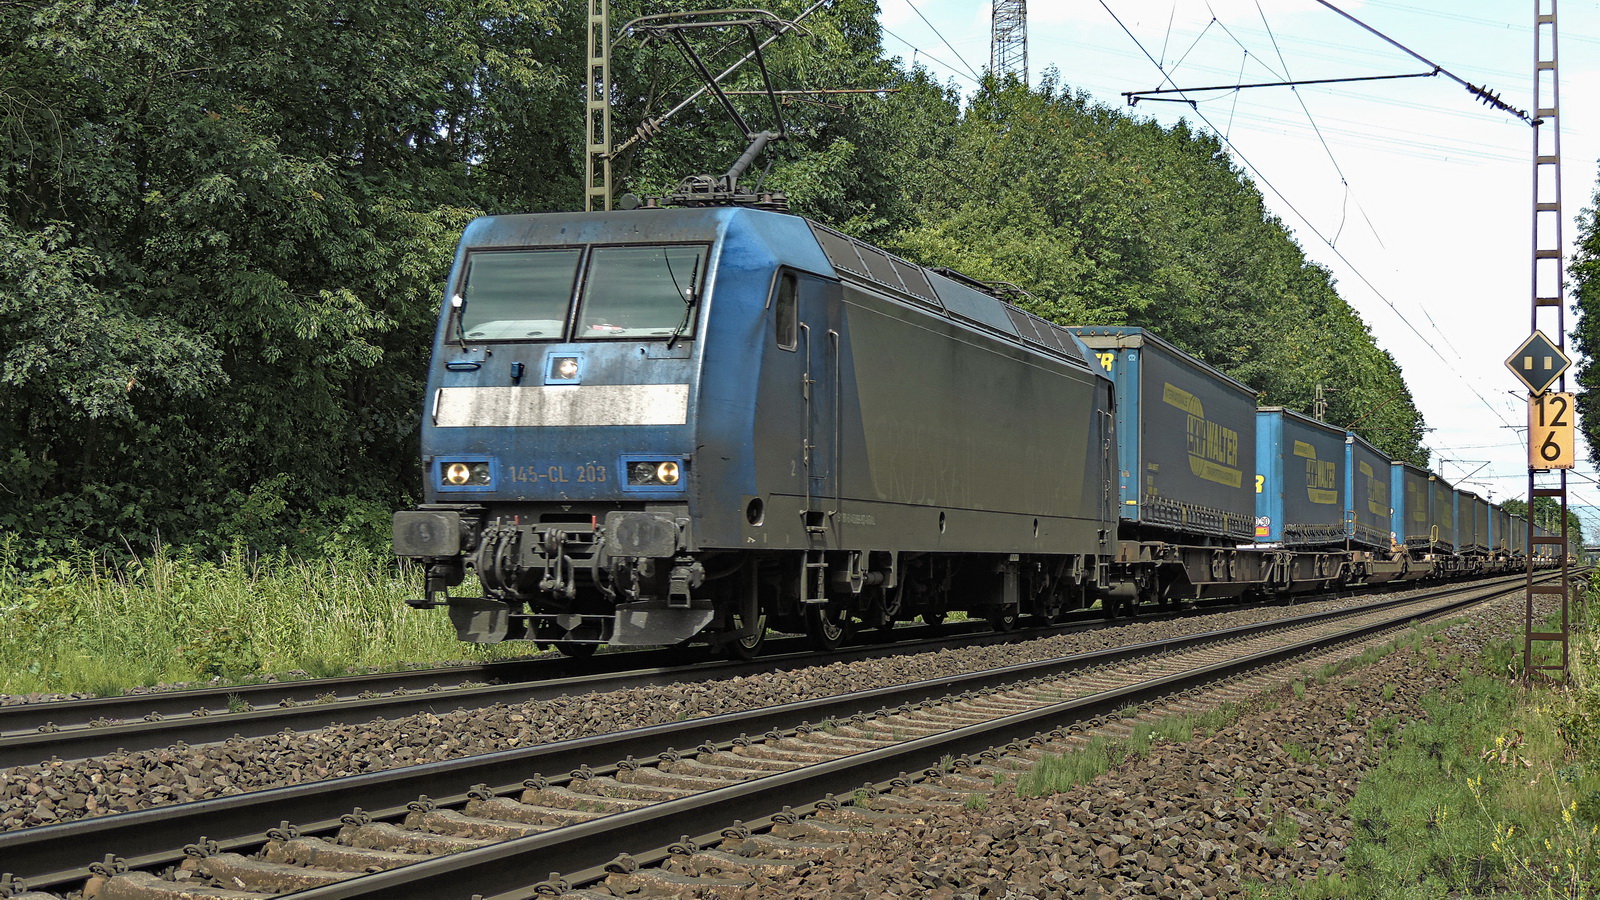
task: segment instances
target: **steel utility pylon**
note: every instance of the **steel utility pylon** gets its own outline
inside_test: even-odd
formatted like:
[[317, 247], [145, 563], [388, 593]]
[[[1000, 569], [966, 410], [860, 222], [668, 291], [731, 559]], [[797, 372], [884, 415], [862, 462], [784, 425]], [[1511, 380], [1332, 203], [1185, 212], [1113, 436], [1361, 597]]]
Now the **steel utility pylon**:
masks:
[[994, 0], [992, 7], [991, 51], [990, 70], [997, 79], [1003, 78], [1007, 75], [1015, 75], [1025, 86], [1028, 82], [1026, 11], [1026, 0]]

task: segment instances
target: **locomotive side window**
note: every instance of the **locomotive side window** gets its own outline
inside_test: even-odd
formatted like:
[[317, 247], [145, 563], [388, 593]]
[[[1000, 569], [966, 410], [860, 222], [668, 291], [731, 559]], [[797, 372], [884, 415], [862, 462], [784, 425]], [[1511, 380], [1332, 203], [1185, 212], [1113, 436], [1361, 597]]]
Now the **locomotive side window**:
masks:
[[593, 248], [583, 293], [575, 339], [647, 338], [672, 339], [692, 337], [699, 286], [705, 281], [706, 248], [702, 246], [618, 246]]
[[500, 250], [475, 252], [468, 256], [466, 274], [460, 293], [462, 301], [458, 315], [461, 334], [468, 340], [556, 340], [562, 337], [582, 250], [576, 249], [558, 250]]
[[775, 335], [778, 346], [786, 350], [794, 350], [797, 345], [797, 280], [794, 274], [786, 272], [781, 275], [774, 302]]

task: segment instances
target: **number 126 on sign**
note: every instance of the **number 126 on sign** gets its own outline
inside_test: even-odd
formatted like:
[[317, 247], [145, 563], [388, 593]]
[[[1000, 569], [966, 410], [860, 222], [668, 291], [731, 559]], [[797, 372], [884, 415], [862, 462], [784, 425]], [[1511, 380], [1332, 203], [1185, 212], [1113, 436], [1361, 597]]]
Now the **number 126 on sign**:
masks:
[[1529, 468], [1545, 470], [1575, 468], [1575, 393], [1544, 393], [1529, 398]]

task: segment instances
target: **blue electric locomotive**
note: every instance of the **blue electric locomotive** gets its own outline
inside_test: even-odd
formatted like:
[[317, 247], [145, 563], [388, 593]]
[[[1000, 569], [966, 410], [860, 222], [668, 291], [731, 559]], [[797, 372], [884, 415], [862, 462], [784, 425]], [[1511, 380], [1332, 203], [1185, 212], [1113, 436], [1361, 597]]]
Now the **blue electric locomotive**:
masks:
[[[602, 645], [710, 644], [742, 657], [756, 653], [769, 629], [809, 633], [820, 648], [837, 647], [848, 630], [964, 611], [1004, 628], [1023, 614], [1047, 620], [1103, 600], [1107, 609], [1200, 597], [1253, 597], [1399, 579], [1434, 578], [1517, 565], [1525, 550], [1508, 541], [1503, 562], [1490, 563], [1489, 505], [1466, 494], [1464, 526], [1457, 527], [1457, 491], [1425, 470], [1395, 462], [1341, 432], [1283, 410], [1256, 412], [1254, 392], [1139, 328], [1058, 328], [947, 270], [928, 270], [798, 216], [736, 206], [485, 217], [464, 232], [438, 324], [421, 425], [425, 504], [394, 516], [395, 552], [425, 565], [423, 607], [446, 606], [462, 640], [526, 639], [582, 654]], [[470, 572], [481, 590], [452, 597]], [[1269, 423], [1257, 448], [1257, 416]]]
[[[706, 642], [740, 655], [755, 653], [769, 624], [834, 647], [851, 625], [881, 626], [918, 616], [933, 621], [958, 608], [1005, 625], [1019, 615], [1049, 616], [1094, 602], [1113, 549], [1116, 519], [1111, 384], [1075, 337], [953, 276], [922, 268], [796, 216], [738, 207], [486, 217], [466, 229], [450, 277], [436, 335], [422, 421], [425, 504], [394, 517], [395, 552], [423, 561], [428, 576], [420, 606], [445, 605], [465, 640], [529, 639], [581, 654], [601, 644], [642, 645]], [[478, 596], [449, 596], [470, 570], [482, 587]]]

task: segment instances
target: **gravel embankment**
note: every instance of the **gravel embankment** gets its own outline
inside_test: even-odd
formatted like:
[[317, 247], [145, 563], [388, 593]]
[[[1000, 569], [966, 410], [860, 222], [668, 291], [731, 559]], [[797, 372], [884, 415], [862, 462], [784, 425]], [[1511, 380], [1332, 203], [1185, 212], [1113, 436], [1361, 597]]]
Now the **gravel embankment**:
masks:
[[75, 762], [50, 761], [0, 772], [0, 831], [320, 780], [699, 717], [1058, 656], [1368, 602], [1348, 598], [1284, 608], [1269, 607], [1169, 622], [1136, 623], [999, 647], [976, 647], [852, 663], [838, 663], [764, 676], [567, 697], [559, 700], [405, 717], [396, 720], [230, 741], [225, 744], [134, 752]]
[[[1208, 738], [1164, 744], [1087, 784], [1048, 798], [1021, 799], [1009, 784], [987, 796], [985, 809], [947, 808], [929, 815], [926, 823], [903, 831], [862, 832], [787, 881], [758, 878], [742, 897], [840, 898], [906, 897], [953, 900], [1138, 897], [1243, 898], [1248, 883], [1297, 882], [1340, 871], [1354, 828], [1343, 811], [1382, 749], [1373, 745], [1374, 725], [1382, 720], [1399, 728], [1421, 716], [1420, 698], [1457, 680], [1455, 667], [1431, 668], [1421, 655], [1404, 648], [1371, 665], [1320, 685], [1310, 684], [1300, 699], [1287, 686], [1257, 703], [1256, 709]], [[1491, 639], [1521, 631], [1521, 601], [1513, 599], [1445, 631], [1445, 642], [1430, 646], [1471, 659]]]

